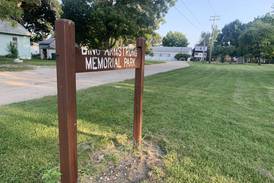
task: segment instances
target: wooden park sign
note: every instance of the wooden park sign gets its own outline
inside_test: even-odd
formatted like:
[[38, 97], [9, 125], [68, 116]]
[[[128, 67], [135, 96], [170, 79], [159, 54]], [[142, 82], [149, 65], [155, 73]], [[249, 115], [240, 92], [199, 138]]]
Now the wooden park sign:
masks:
[[60, 149], [60, 156], [61, 180], [62, 183], [77, 183], [77, 133], [76, 100], [76, 73], [85, 72], [90, 72], [111, 70], [122, 69], [135, 68], [135, 85], [134, 108], [133, 138], [136, 144], [141, 144], [142, 128], [142, 101], [144, 82], [144, 65], [145, 43], [145, 38], [137, 38], [136, 49], [122, 48], [116, 48], [108, 50], [90, 50], [83, 48], [78, 48], [75, 43], [75, 28], [74, 24], [71, 20], [61, 19], [56, 21], [55, 26], [57, 65], [57, 78], [58, 100], [59, 139]]

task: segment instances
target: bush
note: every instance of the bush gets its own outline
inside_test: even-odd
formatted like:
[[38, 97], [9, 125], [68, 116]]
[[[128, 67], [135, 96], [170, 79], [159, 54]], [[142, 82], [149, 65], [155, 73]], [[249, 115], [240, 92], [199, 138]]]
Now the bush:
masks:
[[175, 55], [175, 59], [178, 60], [183, 61], [181, 60], [186, 61], [187, 61], [188, 58], [190, 58], [190, 55], [179, 53]]
[[7, 56], [11, 58], [17, 58], [18, 56], [18, 51], [16, 46], [11, 42], [10, 43], [8, 46], [8, 50], [9, 54]]
[[32, 58], [35, 59], [41, 59], [40, 54], [32, 54]]

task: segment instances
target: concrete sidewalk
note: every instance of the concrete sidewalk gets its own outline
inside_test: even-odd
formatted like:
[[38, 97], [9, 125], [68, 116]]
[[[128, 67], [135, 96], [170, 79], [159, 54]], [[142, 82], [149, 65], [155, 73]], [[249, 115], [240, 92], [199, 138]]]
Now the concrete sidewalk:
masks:
[[[0, 72], [0, 105], [3, 105], [22, 101], [40, 98], [45, 96], [57, 94], [56, 77], [56, 69], [52, 67], [41, 67], [34, 70], [18, 72]], [[134, 78], [134, 68], [129, 70], [118, 70], [99, 72], [94, 72], [77, 74], [77, 90], [109, 83], [117, 82], [125, 80]], [[184, 62], [168, 62], [163, 64], [145, 65], [145, 76], [146, 76], [169, 71], [181, 68], [188, 67], [188, 63]]]

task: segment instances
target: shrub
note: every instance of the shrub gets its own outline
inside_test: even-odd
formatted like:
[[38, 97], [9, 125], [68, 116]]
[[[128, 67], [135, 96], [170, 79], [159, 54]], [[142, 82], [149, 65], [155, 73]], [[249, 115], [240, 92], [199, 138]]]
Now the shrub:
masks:
[[8, 53], [9, 51], [8, 57], [13, 58], [17, 58], [18, 56], [18, 51], [16, 46], [11, 42], [10, 42], [8, 46]]
[[179, 53], [175, 55], [175, 59], [178, 60], [183, 60], [187, 61], [188, 58], [190, 58], [190, 55]]

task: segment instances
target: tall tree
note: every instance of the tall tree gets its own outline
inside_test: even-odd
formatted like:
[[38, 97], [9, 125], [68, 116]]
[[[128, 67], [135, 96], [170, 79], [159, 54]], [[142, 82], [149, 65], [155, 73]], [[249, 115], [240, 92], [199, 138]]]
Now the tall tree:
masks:
[[169, 31], [171, 32], [168, 32], [166, 36], [163, 39], [163, 46], [174, 47], [185, 47], [189, 45], [188, 41], [186, 37], [183, 33], [179, 32], [175, 32]]
[[260, 20], [256, 20], [256, 21], [249, 25], [247, 29], [243, 32], [240, 38], [240, 47], [242, 48], [243, 52], [245, 55], [250, 54], [254, 57], [255, 57], [259, 65], [261, 63], [261, 59], [269, 59], [273, 58], [274, 44], [274, 29], [273, 25], [264, 22]]
[[18, 20], [20, 23], [32, 33], [32, 41], [37, 41], [41, 40], [45, 38], [50, 34], [52, 33], [55, 21], [58, 17], [60, 17], [61, 10], [61, 6], [58, 0], [39, 0], [39, 2], [31, 2], [23, 1], [21, 4], [21, 8], [23, 12], [22, 18]]
[[202, 32], [200, 36], [200, 39], [198, 44], [202, 46], [204, 46], [202, 45], [208, 46], [210, 42], [211, 33], [209, 32]]
[[114, 46], [118, 40], [122, 39], [125, 40], [132, 40], [139, 36], [144, 36], [147, 34], [151, 34], [158, 28], [170, 6], [174, 5], [175, 0], [156, 0], [144, 1], [138, 0], [134, 1], [122, 0], [63, 0], [63, 17], [73, 20], [76, 26], [76, 40], [80, 44], [95, 48], [110, 48]]
[[0, 0], [0, 19], [10, 20], [20, 18], [22, 14], [22, 12], [20, 8], [20, 2], [19, 2], [16, 0]]
[[60, 17], [61, 10], [61, 6], [59, 0], [0, 0], [0, 19], [5, 20], [11, 21], [16, 21], [20, 23], [32, 33], [32, 40], [35, 41], [40, 40], [48, 36], [52, 32], [54, 24], [56, 18]]
[[236, 20], [224, 26], [221, 31], [217, 38], [216, 47], [216, 51], [214, 51], [213, 55], [216, 56], [221, 56], [222, 60], [227, 55], [234, 57], [235, 56], [240, 56], [239, 43], [239, 38], [245, 28], [245, 25], [240, 22], [239, 20]]
[[159, 45], [163, 44], [162, 43], [162, 36], [161, 38], [160, 34], [156, 33], [151, 33], [153, 34], [147, 34], [145, 35], [146, 43], [146, 54], [152, 54], [152, 49], [151, 47]]
[[160, 34], [156, 33], [151, 33], [153, 34], [148, 34], [150, 35], [146, 36], [147, 43], [148, 41], [150, 45], [153, 46], [161, 45], [162, 43], [162, 36], [161, 38]]
[[223, 45], [229, 45], [238, 46], [239, 44], [239, 38], [241, 34], [245, 28], [245, 26], [238, 20], [236, 20], [224, 26], [219, 35], [217, 39], [218, 44]]
[[214, 56], [221, 56], [222, 58], [226, 55], [234, 56], [238, 57], [243, 56], [247, 57], [250, 59], [256, 58], [257, 62], [260, 64], [261, 60], [273, 60], [274, 56], [274, 16], [270, 14], [263, 15], [265, 16], [255, 18], [254, 20], [246, 24], [242, 24], [238, 19], [224, 26], [222, 30], [217, 39], [216, 48], [214, 52]]

